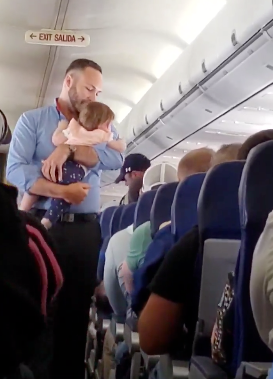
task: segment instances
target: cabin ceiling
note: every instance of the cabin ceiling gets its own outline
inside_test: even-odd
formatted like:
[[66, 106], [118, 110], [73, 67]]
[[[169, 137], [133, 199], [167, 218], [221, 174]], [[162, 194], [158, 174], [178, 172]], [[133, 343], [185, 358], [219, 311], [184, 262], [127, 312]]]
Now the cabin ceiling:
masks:
[[[102, 1], [92, 0], [0, 0], [0, 81], [1, 85], [0, 96], [0, 104], [13, 128], [21, 113], [32, 108], [52, 103], [53, 99], [59, 94], [65, 70], [72, 60], [82, 57], [90, 58], [102, 66], [104, 75], [104, 90], [100, 98], [114, 110], [117, 123], [121, 122], [152, 85], [168, 68], [183, 51], [198, 35], [226, 2], [225, 0], [151, 0], [106, 0]], [[26, 30], [51, 29], [81, 31], [90, 35], [90, 44], [87, 48], [69, 47], [53, 47], [27, 44], [24, 40]]]

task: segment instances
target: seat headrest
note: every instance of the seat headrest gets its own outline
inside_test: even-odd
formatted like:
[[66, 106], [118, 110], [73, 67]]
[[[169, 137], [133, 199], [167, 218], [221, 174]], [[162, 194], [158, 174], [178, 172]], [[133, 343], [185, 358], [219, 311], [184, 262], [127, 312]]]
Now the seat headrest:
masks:
[[133, 224], [134, 220], [134, 217], [136, 206], [137, 203], [131, 203], [131, 204], [124, 206], [123, 210], [122, 211], [120, 222], [119, 229], [122, 230]]
[[236, 319], [234, 341], [234, 351], [233, 364], [235, 368], [238, 368], [242, 361], [256, 361], [261, 362], [272, 361], [272, 352], [262, 341], [256, 327], [252, 311], [249, 288], [251, 272], [253, 253], [259, 238], [264, 229], [268, 214], [273, 210], [273, 141], [269, 141], [259, 145], [251, 150], [246, 162], [242, 175], [239, 191], [239, 201], [241, 228], [242, 235], [239, 256], [237, 261], [235, 279], [236, 279], [235, 292], [235, 308]]
[[243, 161], [234, 161], [220, 164], [209, 170], [203, 183], [198, 202], [198, 220], [199, 230], [203, 241], [209, 238], [240, 239], [241, 237], [238, 194], [242, 173], [245, 162]]
[[107, 208], [102, 212], [100, 219], [101, 231], [102, 239], [110, 235], [110, 226], [111, 218], [113, 214], [117, 207], [116, 206], [112, 206]]
[[184, 181], [180, 183], [177, 187], [172, 206], [171, 213], [172, 229], [172, 233], [175, 237], [176, 240], [182, 236], [190, 230], [193, 226], [197, 225], [197, 204], [200, 191], [202, 185], [205, 177], [205, 173], [199, 173], [189, 177]]
[[158, 230], [161, 224], [167, 221], [171, 221], [171, 208], [176, 190], [179, 182], [174, 182], [163, 185], [158, 189], [152, 205], [150, 217], [151, 223], [151, 233], [153, 237]]
[[119, 231], [119, 228], [121, 216], [124, 206], [125, 205], [121, 205], [119, 206], [118, 206], [112, 215], [110, 223], [110, 236], [112, 236]]
[[173, 166], [167, 163], [162, 163], [151, 166], [147, 171], [146, 171], [143, 177], [143, 192], [146, 192], [160, 185], [167, 183], [171, 183], [177, 181], [177, 169]]
[[152, 190], [142, 194], [138, 200], [135, 211], [134, 222], [134, 229], [146, 222], [150, 220], [150, 213], [153, 202], [154, 199], [157, 191], [156, 190]]
[[261, 144], [252, 150], [248, 157], [242, 177], [239, 193], [240, 216], [241, 220], [241, 225], [244, 229], [247, 223], [252, 223], [259, 227], [259, 229], [263, 230], [269, 213], [273, 210], [273, 161], [273, 141], [269, 141]]

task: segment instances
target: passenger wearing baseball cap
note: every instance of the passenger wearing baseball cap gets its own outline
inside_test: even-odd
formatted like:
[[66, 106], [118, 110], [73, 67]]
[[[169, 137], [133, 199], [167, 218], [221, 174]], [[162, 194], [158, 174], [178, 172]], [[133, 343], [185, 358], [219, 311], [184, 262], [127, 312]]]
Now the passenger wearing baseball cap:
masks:
[[128, 155], [125, 159], [119, 175], [115, 182], [116, 184], [122, 182], [120, 181], [125, 181], [125, 185], [130, 186], [130, 184], [134, 178], [143, 177], [143, 176], [146, 171], [151, 165], [151, 163], [149, 159], [145, 156], [141, 154], [137, 153], [138, 154], [132, 154]]
[[142, 186], [142, 182], [143, 176], [146, 171], [151, 165], [150, 160], [145, 156], [141, 154], [130, 154], [125, 158], [123, 166], [118, 177], [115, 182], [116, 184], [122, 182], [120, 181], [125, 181], [125, 185], [129, 187], [129, 192], [120, 200], [120, 205], [125, 205], [137, 201], [139, 194], [139, 190]]

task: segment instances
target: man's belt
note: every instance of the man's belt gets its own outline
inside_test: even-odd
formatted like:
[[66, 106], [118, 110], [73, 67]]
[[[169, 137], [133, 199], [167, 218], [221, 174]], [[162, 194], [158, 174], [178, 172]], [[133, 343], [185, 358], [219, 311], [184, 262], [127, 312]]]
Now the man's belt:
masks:
[[[96, 213], [66, 213], [62, 215], [61, 215], [58, 221], [59, 222], [71, 223], [78, 222], [90, 222], [96, 220], [98, 216]], [[38, 209], [31, 209], [30, 213], [39, 218], [43, 218], [46, 212], [46, 210]]]

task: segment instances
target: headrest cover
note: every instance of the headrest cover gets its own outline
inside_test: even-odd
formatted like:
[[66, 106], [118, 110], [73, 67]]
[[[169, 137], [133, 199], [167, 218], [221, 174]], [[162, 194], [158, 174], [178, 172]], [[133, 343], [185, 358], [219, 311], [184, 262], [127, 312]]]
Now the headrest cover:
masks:
[[119, 230], [122, 230], [133, 224], [134, 220], [134, 216], [136, 205], [138, 203], [133, 203], [128, 205], [127, 205], [123, 208], [120, 221]]
[[177, 181], [177, 171], [175, 167], [171, 165], [166, 163], [161, 163], [163, 164], [158, 164], [150, 167], [145, 173], [143, 179], [143, 187], [142, 191], [145, 192], [150, 190], [154, 187], [160, 185]]
[[113, 214], [111, 218], [110, 225], [110, 236], [112, 236], [119, 231], [119, 228], [121, 216], [124, 206], [125, 205], [119, 205], [121, 206], [117, 207]]
[[198, 223], [200, 232], [203, 240], [210, 238], [239, 239], [241, 238], [240, 222], [239, 215], [239, 207], [238, 194], [242, 173], [244, 166], [244, 161], [235, 161], [231, 162], [227, 162], [216, 166], [209, 170], [204, 181], [200, 194], [198, 204]]
[[173, 183], [169, 183], [161, 186], [157, 191], [152, 207], [150, 216], [151, 224], [151, 231], [153, 237], [158, 230], [161, 224], [167, 221], [171, 221], [171, 208], [176, 190], [178, 185], [178, 181]]
[[171, 212], [172, 228], [172, 234], [174, 234], [176, 240], [178, 239], [190, 230], [194, 226], [198, 224], [197, 217], [197, 204], [200, 191], [205, 177], [205, 173], [201, 173], [190, 176], [184, 181], [179, 184], [177, 188], [172, 206]]
[[156, 190], [152, 190], [142, 194], [139, 199], [137, 203], [135, 211], [134, 224], [134, 229], [146, 222], [150, 220], [150, 213], [153, 202], [157, 191]]
[[102, 239], [110, 235], [110, 226], [111, 218], [114, 212], [117, 208], [116, 206], [112, 206], [107, 208], [102, 212], [100, 219], [101, 231]]

